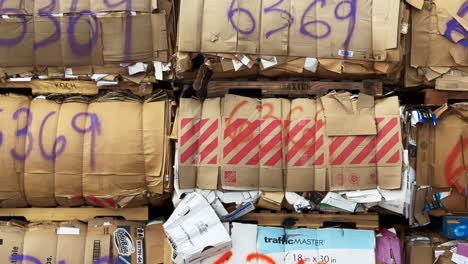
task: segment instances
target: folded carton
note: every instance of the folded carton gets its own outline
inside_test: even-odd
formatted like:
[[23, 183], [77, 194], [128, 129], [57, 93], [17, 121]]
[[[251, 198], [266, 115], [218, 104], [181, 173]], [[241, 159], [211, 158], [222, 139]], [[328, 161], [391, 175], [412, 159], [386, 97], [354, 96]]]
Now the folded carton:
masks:
[[26, 139], [25, 137], [17, 137], [17, 131], [19, 127], [21, 129], [27, 126], [28, 115], [26, 109], [29, 109], [30, 99], [24, 96], [0, 96], [0, 101], [3, 111], [0, 117], [0, 122], [4, 125], [2, 129], [2, 148], [0, 148], [0, 152], [3, 158], [4, 162], [0, 163], [0, 170], [2, 173], [0, 177], [2, 183], [0, 189], [0, 207], [23, 207], [27, 205], [24, 193], [24, 164], [23, 160], [24, 156]]
[[231, 248], [232, 244], [231, 238], [213, 209], [201, 194], [195, 193], [190, 193], [182, 200], [174, 211], [172, 215], [164, 225], [164, 229], [173, 250], [173, 254], [172, 258], [177, 264], [181, 263], [185, 263], [189, 264], [197, 262], [214, 255], [227, 252]]
[[168, 241], [164, 232], [163, 223], [156, 221], [148, 223], [145, 229], [145, 242], [146, 262], [144, 263], [151, 264], [171, 264], [171, 252], [170, 247]]
[[[378, 186], [383, 189], [398, 189], [401, 184], [402, 158], [402, 142], [398, 99], [394, 97], [376, 100], [372, 97], [362, 94], [356, 99], [348, 93], [332, 93], [317, 100], [309, 99], [270, 99], [260, 100], [227, 94], [222, 100], [212, 98], [202, 103], [192, 99], [182, 99], [179, 111], [179, 182], [182, 189], [200, 188], [238, 190], [293, 191], [357, 190], [372, 189]], [[204, 112], [213, 113], [208, 117], [202, 116]], [[217, 144], [220, 136], [224, 144]], [[222, 119], [221, 128], [216, 124]], [[219, 114], [220, 103], [222, 108]]]
[[96, 263], [96, 261], [117, 263], [122, 264], [145, 264], [145, 247], [144, 243], [145, 233], [144, 226], [137, 223], [127, 221], [110, 219], [102, 218], [104, 219], [94, 219], [89, 221], [86, 240], [85, 253], [85, 258], [84, 263]]
[[24, 237], [26, 230], [25, 224], [20, 222], [0, 222], [0, 241], [3, 241], [0, 244], [0, 262], [5, 263], [15, 263], [13, 264], [21, 263], [17, 260], [10, 260], [22, 255], [23, 255], [24, 241]]
[[338, 229], [296, 229], [296, 230], [271, 227], [258, 227], [257, 254], [254, 259], [260, 260], [271, 260], [270, 263], [334, 263], [338, 264], [355, 263], [375, 264], [375, 235], [373, 231], [352, 230]]
[[438, 117], [437, 126], [427, 123], [420, 124], [418, 132], [418, 149], [416, 179], [417, 185], [422, 186], [428, 185], [438, 188], [443, 188], [454, 187], [460, 194], [465, 194], [468, 182], [465, 171], [466, 157], [466, 147], [468, 143], [467, 135], [466, 133], [468, 126], [465, 120], [468, 116], [468, 106], [465, 104], [458, 104], [448, 107], [443, 107], [435, 111]]

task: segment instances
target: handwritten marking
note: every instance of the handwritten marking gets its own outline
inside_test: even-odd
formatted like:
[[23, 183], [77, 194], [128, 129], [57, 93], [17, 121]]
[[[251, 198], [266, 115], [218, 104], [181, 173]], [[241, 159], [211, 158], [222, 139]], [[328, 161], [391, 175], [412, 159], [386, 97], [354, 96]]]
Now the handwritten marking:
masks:
[[[245, 35], [249, 35], [256, 31], [256, 22], [254, 17], [250, 11], [246, 9], [242, 8], [234, 8], [234, 6], [236, 2], [236, 0], [232, 0], [230, 7], [228, 11], [228, 18], [231, 24], [236, 31], [240, 33]], [[247, 30], [243, 30], [238, 27], [234, 21], [233, 16], [237, 13], [243, 13], [247, 15], [251, 21], [251, 28]]]
[[[52, 148], [53, 150], [52, 154], [48, 154], [45, 150], [43, 144], [43, 134], [44, 128], [46, 123], [49, 118], [56, 114], [56, 112], [50, 112], [43, 120], [40, 127], [39, 136], [39, 145], [42, 156], [45, 160], [55, 161], [58, 156], [64, 152], [67, 142], [66, 138], [64, 136], [60, 136], [56, 139], [55, 140]], [[60, 142], [60, 148], [61, 149], [57, 150], [57, 146]]]
[[[84, 135], [84, 134], [91, 133], [90, 158], [90, 166], [93, 170], [96, 168], [95, 153], [96, 136], [100, 135], [101, 133], [101, 126], [100, 121], [97, 115], [92, 113], [82, 112], [83, 113], [79, 113], [73, 117], [71, 124], [74, 130]], [[84, 129], [77, 126], [76, 121], [81, 117], [83, 117], [90, 118], [91, 122], [89, 127]]]
[[27, 136], [27, 142], [29, 143], [24, 154], [17, 154], [16, 149], [12, 148], [10, 152], [12, 156], [14, 159], [23, 161], [27, 159], [32, 150], [33, 144], [33, 138], [32, 134], [28, 131], [29, 126], [31, 126], [32, 120], [32, 114], [29, 109], [25, 108], [21, 108], [16, 111], [13, 115], [13, 120], [18, 120], [20, 114], [22, 113], [26, 113], [27, 117], [27, 123], [25, 127], [17, 131], [16, 134], [17, 137], [23, 136]]

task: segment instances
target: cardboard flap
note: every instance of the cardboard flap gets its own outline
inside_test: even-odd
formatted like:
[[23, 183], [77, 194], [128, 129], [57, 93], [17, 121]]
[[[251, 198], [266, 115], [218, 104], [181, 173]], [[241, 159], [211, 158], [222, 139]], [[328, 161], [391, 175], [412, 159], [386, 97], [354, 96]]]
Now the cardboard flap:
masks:
[[326, 129], [328, 136], [377, 135], [377, 129], [375, 121], [374, 98], [370, 95], [360, 94], [358, 101], [350, 97], [351, 93], [333, 93], [325, 96], [321, 99], [323, 104], [326, 121]]
[[416, 8], [420, 10], [421, 10], [424, 4], [424, 0], [406, 0], [407, 3]]
[[385, 50], [389, 49], [393, 49], [398, 47], [399, 26], [400, 0], [373, 0], [372, 12], [373, 34], [372, 33], [373, 42], [373, 46], [374, 58], [378, 61], [382, 61], [386, 59], [386, 54]]

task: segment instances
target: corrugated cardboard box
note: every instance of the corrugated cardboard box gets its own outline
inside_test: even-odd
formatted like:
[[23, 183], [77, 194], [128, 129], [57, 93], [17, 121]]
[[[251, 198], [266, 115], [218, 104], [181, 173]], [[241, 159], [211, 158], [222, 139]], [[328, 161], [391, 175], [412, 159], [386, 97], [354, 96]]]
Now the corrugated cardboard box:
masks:
[[461, 193], [465, 193], [468, 182], [466, 178], [465, 169], [466, 160], [464, 159], [466, 152], [465, 146], [468, 144], [467, 134], [466, 133], [468, 126], [466, 122], [468, 115], [468, 106], [465, 104], [457, 104], [450, 107], [445, 106], [436, 111], [438, 119], [436, 128], [432, 124], [424, 123], [419, 127], [418, 134], [418, 155], [416, 181], [419, 186], [427, 185], [439, 188], [455, 187]]
[[16, 222], [12, 221], [13, 222], [0, 222], [0, 239], [2, 242], [0, 245], [0, 262], [5, 263], [11, 263], [17, 264], [19, 261], [14, 261], [9, 259], [23, 255], [24, 237], [26, 230], [25, 224], [20, 222]]
[[120, 264], [145, 264], [145, 248], [144, 241], [145, 233], [144, 226], [140, 224], [132, 222], [120, 220], [108, 219], [102, 218], [104, 219], [94, 219], [89, 221], [86, 242], [85, 257], [84, 264], [94, 263], [98, 260], [106, 260], [103, 262], [114, 262]]
[[3, 161], [0, 165], [1, 171], [0, 178], [2, 183], [0, 189], [0, 207], [23, 207], [27, 205], [24, 194], [24, 165], [23, 160], [25, 149], [25, 137], [17, 137], [17, 130], [26, 127], [28, 118], [27, 109], [29, 109], [30, 99], [24, 96], [0, 96], [0, 101], [3, 111], [0, 117], [0, 122], [4, 125], [2, 129], [2, 147], [0, 151]]
[[[401, 184], [402, 156], [402, 145], [399, 110], [399, 103], [396, 97], [376, 100], [372, 97], [362, 94], [356, 100], [348, 93], [333, 93], [318, 99], [296, 99], [291, 101], [282, 99], [272, 99], [260, 100], [232, 95], [228, 95], [220, 101], [215, 102], [216, 107], [221, 102], [222, 112], [220, 117], [213, 116], [205, 118], [200, 114], [206, 110], [217, 114], [217, 109], [212, 110], [212, 99], [204, 102], [188, 99], [182, 99], [179, 114], [179, 175], [181, 188], [194, 188], [202, 186], [209, 189], [250, 190], [259, 189], [268, 191], [355, 190], [371, 189], [378, 187], [385, 189], [399, 189]], [[206, 184], [208, 175], [197, 170], [204, 159], [211, 160], [212, 171], [209, 175], [210, 184]], [[204, 144], [210, 142], [215, 142], [220, 132], [224, 144]], [[215, 123], [220, 118], [223, 123], [221, 133]]]

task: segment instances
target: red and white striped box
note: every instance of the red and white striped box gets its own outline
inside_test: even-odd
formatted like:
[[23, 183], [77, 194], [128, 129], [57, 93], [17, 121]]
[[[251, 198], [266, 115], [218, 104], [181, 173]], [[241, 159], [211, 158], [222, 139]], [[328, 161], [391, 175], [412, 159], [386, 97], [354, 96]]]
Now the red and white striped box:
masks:
[[198, 165], [196, 161], [199, 154], [199, 140], [201, 132], [201, 128], [206, 125], [208, 120], [201, 120], [202, 104], [199, 100], [187, 99], [182, 98], [180, 101], [179, 113], [179, 129], [178, 152], [178, 161], [179, 185], [181, 189], [191, 189], [196, 187]]
[[221, 180], [223, 189], [234, 190], [250, 190], [259, 188], [259, 165], [260, 135], [262, 124], [261, 116], [262, 106], [260, 100], [232, 95], [226, 95], [223, 105], [223, 134]]
[[318, 110], [318, 101], [311, 99], [297, 99], [292, 101], [289, 115], [289, 119], [286, 123], [288, 133], [285, 146], [287, 170], [286, 173], [286, 190], [291, 191], [326, 190], [325, 137], [324, 121]]

